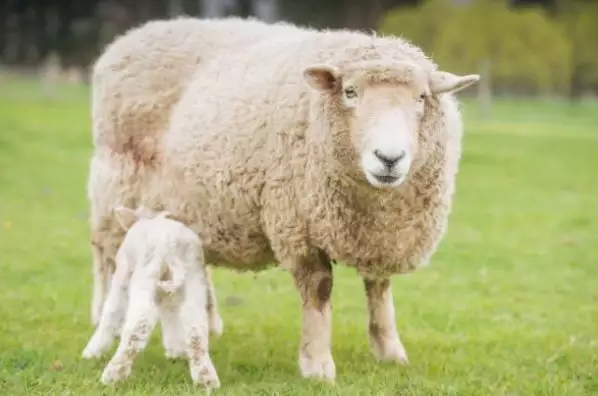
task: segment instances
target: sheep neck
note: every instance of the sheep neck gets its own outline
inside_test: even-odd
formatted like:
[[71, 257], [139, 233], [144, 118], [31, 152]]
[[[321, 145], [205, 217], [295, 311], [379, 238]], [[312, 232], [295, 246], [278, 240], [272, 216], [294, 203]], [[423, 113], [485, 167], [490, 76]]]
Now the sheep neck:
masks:
[[368, 185], [360, 174], [358, 166], [354, 166], [347, 172], [347, 158], [352, 156], [344, 149], [333, 144], [332, 133], [312, 130], [308, 133], [308, 165], [305, 176], [309, 189], [314, 192], [304, 199], [303, 212], [308, 224], [310, 238], [313, 244], [325, 250], [333, 259], [349, 263], [365, 274], [372, 270], [376, 275], [408, 272], [426, 261], [435, 248], [445, 228], [450, 208], [450, 198], [456, 170], [451, 159], [458, 156], [459, 145], [451, 142], [448, 134], [438, 132], [437, 128], [426, 136], [417, 166], [404, 184], [395, 189], [378, 189]]

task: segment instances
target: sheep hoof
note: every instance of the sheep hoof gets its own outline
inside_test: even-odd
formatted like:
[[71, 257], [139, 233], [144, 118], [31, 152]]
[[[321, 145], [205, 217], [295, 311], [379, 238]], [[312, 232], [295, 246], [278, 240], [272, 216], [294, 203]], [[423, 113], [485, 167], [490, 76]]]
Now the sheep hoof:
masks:
[[302, 355], [299, 360], [299, 364], [302, 376], [305, 378], [318, 380], [334, 384], [336, 372], [335, 364], [331, 356], [328, 354], [315, 358], [308, 358]]
[[373, 343], [372, 351], [377, 361], [381, 362], [385, 362], [392, 363], [400, 365], [408, 365], [409, 361], [405, 349], [399, 340], [395, 340], [391, 342], [381, 343]]
[[404, 354], [397, 354], [395, 355], [385, 355], [385, 356], [381, 358], [377, 358], [378, 361], [382, 363], [393, 363], [399, 365], [408, 365], [409, 363], [407, 356]]

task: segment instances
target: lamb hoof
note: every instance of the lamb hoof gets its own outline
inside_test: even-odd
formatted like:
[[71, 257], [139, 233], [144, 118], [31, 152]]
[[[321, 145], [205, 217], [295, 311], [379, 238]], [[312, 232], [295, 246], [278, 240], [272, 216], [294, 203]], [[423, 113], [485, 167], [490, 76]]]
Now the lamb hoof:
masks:
[[97, 359], [101, 357], [104, 353], [110, 346], [110, 342], [106, 340], [101, 340], [98, 336], [94, 335], [85, 348], [80, 356], [85, 359]]
[[199, 385], [205, 386], [206, 390], [218, 389], [220, 386], [220, 382], [216, 371], [211, 361], [209, 360], [201, 365], [191, 367], [191, 376], [194, 384]]
[[299, 360], [299, 364], [302, 376], [305, 378], [318, 380], [328, 382], [334, 384], [336, 372], [335, 364], [331, 356], [329, 354], [316, 358], [308, 358], [302, 355]]
[[101, 378], [101, 383], [105, 385], [113, 384], [114, 383], [125, 380], [129, 376], [131, 372], [131, 367], [127, 366], [122, 366], [114, 365], [109, 363], [107, 367], [105, 368]]
[[185, 349], [167, 349], [165, 352], [165, 357], [168, 359], [172, 360], [184, 358], [186, 355]]
[[[385, 362], [392, 363], [400, 365], [406, 365], [409, 363], [406, 351], [400, 341], [394, 339], [394, 341], [382, 343], [373, 343], [372, 352], [377, 361], [381, 362]], [[384, 347], [380, 346], [384, 345]]]
[[215, 315], [215, 316], [211, 318], [209, 325], [209, 334], [218, 337], [222, 336], [224, 324], [220, 316], [219, 315]]
[[83, 351], [81, 355], [82, 359], [97, 359], [101, 357], [102, 353], [96, 349], [88, 347], [87, 346]]

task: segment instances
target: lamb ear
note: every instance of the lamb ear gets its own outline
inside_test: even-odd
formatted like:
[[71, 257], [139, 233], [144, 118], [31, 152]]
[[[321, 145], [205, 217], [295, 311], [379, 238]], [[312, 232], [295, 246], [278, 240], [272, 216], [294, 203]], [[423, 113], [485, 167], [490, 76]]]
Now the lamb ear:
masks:
[[119, 206], [114, 209], [114, 213], [121, 227], [126, 231], [137, 221], [137, 215], [136, 211], [123, 206]]
[[475, 83], [480, 79], [479, 75], [475, 74], [463, 76], [459, 76], [448, 72], [438, 71], [430, 73], [429, 82], [430, 89], [433, 94], [450, 93], [455, 93]]
[[339, 82], [340, 74], [339, 70], [334, 66], [322, 64], [317, 64], [306, 67], [303, 71], [303, 77], [312, 88], [319, 91], [328, 91], [334, 89]]
[[149, 218], [153, 217], [154, 213], [154, 212], [147, 207], [143, 205], [141, 205], [135, 210], [135, 214], [137, 218], [137, 219], [142, 218]]
[[167, 218], [174, 219], [172, 213], [168, 211], [161, 211], [163, 212], [159, 212], [156, 216], [156, 218]]

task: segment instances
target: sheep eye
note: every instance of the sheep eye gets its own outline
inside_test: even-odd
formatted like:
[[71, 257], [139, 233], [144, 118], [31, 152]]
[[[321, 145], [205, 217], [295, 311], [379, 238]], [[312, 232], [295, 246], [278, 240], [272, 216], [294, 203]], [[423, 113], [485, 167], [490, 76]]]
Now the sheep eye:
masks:
[[354, 88], [350, 87], [351, 88], [346, 88], [344, 91], [345, 95], [348, 99], [352, 99], [357, 97], [357, 93]]
[[424, 100], [426, 98], [426, 94], [425, 93], [421, 93], [423, 94], [420, 94], [419, 98], [420, 100]]

